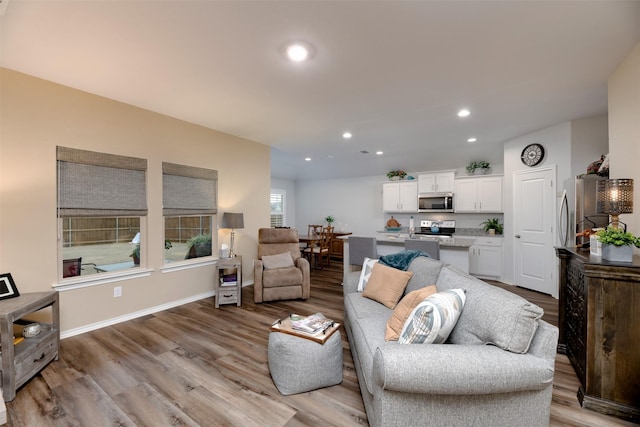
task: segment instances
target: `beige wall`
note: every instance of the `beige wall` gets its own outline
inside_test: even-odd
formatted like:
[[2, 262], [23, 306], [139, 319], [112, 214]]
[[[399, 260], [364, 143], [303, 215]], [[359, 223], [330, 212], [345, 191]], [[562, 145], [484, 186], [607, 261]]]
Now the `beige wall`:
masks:
[[[11, 272], [20, 292], [49, 291], [57, 282], [58, 260], [56, 232], [56, 145], [148, 159], [147, 187], [149, 213], [147, 222], [148, 248], [162, 248], [163, 236], [161, 163], [165, 161], [213, 169], [219, 171], [218, 194], [219, 212], [232, 211], [245, 213], [245, 228], [236, 232], [235, 250], [244, 257], [244, 282], [252, 280], [252, 263], [257, 251], [257, 228], [269, 226], [270, 154], [268, 146], [250, 141], [5, 69], [0, 69], [1, 108], [0, 117], [0, 273]], [[153, 270], [151, 276], [60, 292], [62, 332], [81, 328], [213, 291], [213, 266], [207, 266], [171, 272], [162, 272], [163, 252], [159, 250], [149, 252], [148, 266]], [[229, 230], [220, 230], [219, 243], [229, 241]], [[122, 285], [123, 297], [113, 299], [113, 288]]]
[[640, 235], [640, 120], [640, 43], [634, 49], [618, 67], [610, 77], [608, 82], [609, 100], [609, 131], [610, 165], [611, 178], [634, 178], [634, 213], [620, 216], [621, 221], [627, 223], [629, 231], [636, 235]]

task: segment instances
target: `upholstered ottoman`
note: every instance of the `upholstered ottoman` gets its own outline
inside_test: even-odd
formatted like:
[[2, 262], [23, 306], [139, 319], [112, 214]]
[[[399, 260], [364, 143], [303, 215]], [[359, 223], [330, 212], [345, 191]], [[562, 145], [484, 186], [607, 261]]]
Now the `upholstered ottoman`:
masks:
[[342, 368], [343, 354], [340, 331], [336, 331], [324, 344], [317, 343], [311, 340], [279, 332], [271, 332], [269, 336], [268, 349], [268, 360], [271, 377], [281, 394], [287, 395], [305, 392], [342, 383]]

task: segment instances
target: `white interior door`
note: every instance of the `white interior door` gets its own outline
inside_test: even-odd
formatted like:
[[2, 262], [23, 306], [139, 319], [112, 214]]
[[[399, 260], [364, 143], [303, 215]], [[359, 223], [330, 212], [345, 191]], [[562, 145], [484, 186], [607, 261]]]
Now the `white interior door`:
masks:
[[514, 173], [514, 240], [515, 284], [530, 289], [548, 294], [557, 297], [558, 293], [555, 269], [556, 269], [554, 242], [556, 217], [555, 212], [555, 179], [556, 173], [555, 166], [551, 168], [519, 171]]

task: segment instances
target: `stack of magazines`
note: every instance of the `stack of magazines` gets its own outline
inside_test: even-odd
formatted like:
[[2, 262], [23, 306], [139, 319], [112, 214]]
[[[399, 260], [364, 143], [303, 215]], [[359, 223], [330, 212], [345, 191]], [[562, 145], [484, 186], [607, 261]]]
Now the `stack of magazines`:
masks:
[[321, 331], [325, 331], [333, 326], [335, 322], [332, 320], [327, 318], [321, 313], [317, 313], [306, 317], [293, 314], [290, 316], [292, 328], [309, 334], [315, 334]]

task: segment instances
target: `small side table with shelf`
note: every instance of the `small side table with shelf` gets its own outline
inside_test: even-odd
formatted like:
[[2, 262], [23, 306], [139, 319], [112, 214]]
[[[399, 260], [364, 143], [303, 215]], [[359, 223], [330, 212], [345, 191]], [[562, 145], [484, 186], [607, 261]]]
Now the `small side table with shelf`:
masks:
[[242, 256], [237, 256], [233, 258], [222, 258], [217, 260], [215, 271], [215, 308], [219, 308], [220, 304], [235, 304], [241, 306], [242, 267]]
[[[58, 359], [60, 331], [59, 316], [59, 302], [57, 290], [48, 292], [27, 293], [14, 298], [7, 299], [0, 301], [0, 328], [2, 393], [4, 401], [11, 401], [15, 398], [16, 390], [46, 366], [50, 361]], [[37, 336], [26, 339], [14, 346], [14, 324], [25, 316], [46, 308], [51, 307], [52, 324], [46, 324], [40, 323], [42, 330]]]

